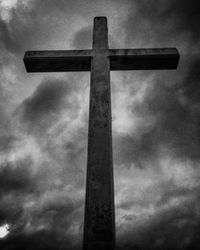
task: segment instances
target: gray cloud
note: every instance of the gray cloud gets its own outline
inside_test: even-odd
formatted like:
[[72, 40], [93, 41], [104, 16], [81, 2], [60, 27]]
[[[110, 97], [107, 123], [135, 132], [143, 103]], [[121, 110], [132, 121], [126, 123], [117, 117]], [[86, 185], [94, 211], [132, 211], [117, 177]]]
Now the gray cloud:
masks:
[[4, 249], [9, 249], [13, 250], [16, 249], [20, 249], [24, 250], [28, 248], [29, 249], [31, 250], [36, 249], [40, 250], [44, 249], [48, 249], [52, 250], [57, 249], [58, 245], [61, 250], [64, 250], [67, 246], [69, 250], [73, 249], [77, 249], [79, 248], [74, 248], [70, 243], [68, 239], [64, 238], [60, 238], [52, 232], [45, 232], [42, 231], [28, 235], [20, 235], [14, 236], [8, 240], [6, 238], [4, 241], [0, 242], [0, 246]]
[[14, 143], [18, 140], [17, 137], [10, 135], [8, 136], [4, 135], [6, 136], [1, 136], [0, 139], [0, 151], [10, 151], [13, 146]]
[[157, 215], [157, 216], [150, 219], [151, 223], [145, 223], [140, 229], [139, 227], [137, 231], [135, 230], [127, 236], [123, 245], [119, 246], [119, 249], [149, 249], [153, 250], [158, 249], [158, 250], [163, 249], [169, 250], [174, 249], [198, 249], [199, 244], [200, 240], [198, 233], [199, 221], [199, 217], [192, 211], [191, 206], [192, 205], [186, 204], [181, 208], [175, 208], [168, 211], [164, 211]]
[[88, 28], [84, 28], [78, 32], [76, 34], [72, 44], [73, 44], [73, 46], [77, 49], [84, 49], [82, 48], [91, 49], [92, 47], [92, 27]]
[[0, 183], [1, 194], [8, 193], [9, 191], [18, 192], [18, 191], [22, 193], [28, 191], [25, 189], [32, 189], [35, 187], [31, 187], [30, 182], [31, 184], [31, 179], [30, 168], [27, 168], [32, 164], [30, 159], [25, 159], [25, 160], [17, 162], [17, 166], [14, 166], [10, 163], [3, 164], [0, 171], [1, 185]]
[[[131, 44], [131, 41], [140, 40], [146, 47], [148, 43], [155, 46], [178, 46], [177, 42], [180, 36], [184, 35], [184, 32], [190, 34], [192, 39], [199, 39], [200, 31], [199, 33], [198, 25], [200, 17], [199, 14], [199, 2], [196, 0], [189, 2], [185, 0], [183, 1], [165, 1], [161, 0], [157, 1], [150, 0], [148, 3], [144, 0], [145, 1], [136, 1], [138, 0], [132, 2], [132, 11], [130, 11], [129, 17], [125, 24], [127, 31], [127, 42]], [[180, 43], [181, 46], [181, 40]]]
[[31, 43], [31, 39], [33, 38], [34, 33], [38, 34], [38, 28], [36, 31], [36, 26], [40, 27], [37, 23], [32, 20], [31, 21], [31, 16], [29, 11], [22, 5], [17, 8], [12, 10], [11, 20], [8, 22], [2, 19], [0, 19], [0, 28], [1, 34], [0, 39], [0, 45], [8, 51], [14, 54], [24, 53], [23, 52], [27, 45]]
[[[187, 157], [193, 160], [199, 160], [199, 114], [199, 84], [200, 79], [199, 74], [199, 57], [195, 54], [188, 54], [187, 61], [184, 57], [184, 51], [181, 55], [181, 63], [176, 74], [183, 77], [175, 78], [175, 74], [170, 72], [165, 74], [159, 72], [155, 74], [153, 85], [142, 103], [134, 104], [133, 113], [140, 117], [153, 117], [156, 121], [155, 125], [150, 125], [149, 129], [141, 127], [138, 131], [137, 139], [134, 135], [120, 135], [116, 140], [117, 146], [116, 150], [122, 152], [116, 156], [116, 160], [120, 163], [130, 163], [134, 161], [141, 167], [143, 161], [151, 160], [158, 157], [160, 147], [165, 146], [169, 148], [175, 157], [183, 158]], [[199, 6], [199, 2], [194, 0], [192, 4], [187, 1], [148, 1], [132, 1], [132, 9], [125, 23], [127, 37], [126, 44], [133, 44], [133, 41], [139, 41], [146, 46], [149, 42], [151, 46], [170, 46], [181, 45], [180, 37], [187, 31], [191, 36], [187, 41], [193, 50], [200, 33], [197, 28], [198, 20], [200, 16], [198, 12]], [[152, 72], [142, 72], [142, 75], [152, 76]], [[174, 79], [170, 78], [170, 74], [174, 75]], [[134, 86], [129, 88], [135, 92]], [[143, 76], [139, 77], [144, 80]], [[184, 69], [188, 68], [188, 72]]]
[[169, 5], [164, 13], [165, 18], [173, 18], [177, 20], [177, 26], [175, 26], [176, 30], [180, 32], [184, 32], [186, 30], [190, 33], [193, 39], [199, 39], [200, 33], [198, 26], [200, 19], [199, 10], [200, 12], [200, 5], [199, 1], [195, 0], [191, 2], [185, 1], [187, 0], [182, 1], [178, 0], [180, 1], [174, 1]]
[[[37, 249], [44, 249], [44, 247], [52, 246], [54, 250], [56, 244], [59, 244], [62, 248], [66, 247], [66, 242], [69, 246], [73, 245], [73, 230], [82, 230], [80, 229], [72, 229], [71, 218], [75, 216], [74, 222], [81, 220], [82, 222], [83, 215], [79, 210], [83, 203], [83, 200], [74, 196], [75, 192], [75, 188], [71, 191], [66, 192], [66, 185], [55, 185], [54, 181], [53, 181], [56, 176], [50, 171], [48, 163], [44, 163], [39, 166], [39, 169], [34, 171], [33, 163], [30, 157], [29, 158], [18, 161], [14, 163], [6, 163], [1, 166], [0, 176], [1, 180], [0, 189], [1, 187], [0, 198], [0, 224], [7, 223], [11, 226], [11, 236], [6, 239], [0, 240], [0, 246], [5, 249], [9, 248], [14, 249], [17, 247], [21, 249], [27, 248], [28, 244], [34, 244], [30, 247], [34, 247], [37, 241]], [[48, 237], [51, 237], [52, 241], [48, 241]], [[41, 238], [37, 236], [42, 234]], [[74, 245], [80, 244], [80, 239], [79, 242]], [[68, 235], [65, 234], [68, 230]]]
[[[117, 155], [117, 161], [120, 163], [134, 162], [139, 163], [159, 157], [159, 149], [164, 146], [168, 148], [175, 157], [188, 158], [195, 161], [199, 161], [200, 152], [199, 129], [200, 104], [199, 101], [199, 84], [200, 80], [199, 73], [199, 64], [196, 60], [184, 80], [181, 84], [175, 84], [171, 86], [166, 86], [161, 79], [156, 82], [148, 93], [143, 103], [134, 105], [133, 110], [139, 116], [144, 117], [153, 116], [157, 122], [147, 130], [142, 127], [138, 131], [139, 139], [129, 135], [125, 136], [121, 136], [117, 139], [119, 148], [115, 149], [122, 152], [122, 154]], [[140, 167], [143, 164], [139, 164]]]
[[70, 93], [72, 96], [72, 88], [74, 86], [67, 83], [63, 80], [55, 79], [46, 79], [39, 85], [31, 97], [27, 98], [23, 103], [21, 108], [22, 110], [22, 120], [27, 123], [30, 130], [34, 129], [34, 128], [43, 130], [48, 128], [51, 124], [55, 122], [55, 118], [57, 120], [62, 110], [65, 109], [70, 111], [70, 113], [73, 112], [71, 109], [76, 109], [77, 103], [75, 99], [73, 99], [74, 103], [69, 101]]
[[28, 98], [29, 99], [24, 102], [25, 109], [24, 114], [24, 118], [25, 120], [29, 120], [32, 122], [36, 119], [40, 119], [40, 116], [47, 114], [47, 115], [51, 112], [55, 112], [61, 107], [66, 89], [66, 83], [62, 81], [48, 80], [44, 82], [40, 84], [40, 85], [36, 90], [32, 97]]

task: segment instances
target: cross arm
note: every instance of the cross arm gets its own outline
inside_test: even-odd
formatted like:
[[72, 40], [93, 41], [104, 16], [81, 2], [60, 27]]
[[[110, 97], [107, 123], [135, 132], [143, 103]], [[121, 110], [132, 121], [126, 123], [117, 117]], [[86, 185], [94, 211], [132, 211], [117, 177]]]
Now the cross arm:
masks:
[[110, 65], [110, 69], [113, 70], [141, 70], [162, 69], [176, 69], [178, 64], [179, 58], [180, 57], [177, 49], [175, 48], [163, 48], [159, 49], [110, 49], [109, 51]]
[[24, 62], [27, 72], [60, 72], [81, 71], [90, 71], [91, 65], [92, 50], [59, 50], [51, 51], [45, 50], [47, 51], [27, 51], [24, 56]]

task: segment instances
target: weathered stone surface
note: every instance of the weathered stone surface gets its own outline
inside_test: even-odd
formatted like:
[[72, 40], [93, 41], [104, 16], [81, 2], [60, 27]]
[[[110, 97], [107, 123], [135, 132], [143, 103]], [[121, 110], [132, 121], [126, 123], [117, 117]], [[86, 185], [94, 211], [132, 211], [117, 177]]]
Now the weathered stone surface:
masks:
[[111, 119], [111, 109], [110, 86], [110, 76], [109, 61], [106, 50], [108, 48], [107, 37], [107, 22], [106, 18], [95, 18], [94, 23], [94, 28], [93, 45], [94, 53], [92, 61], [91, 72], [90, 108], [89, 119], [88, 154], [87, 174], [86, 195], [85, 214], [84, 237], [84, 250], [114, 250], [115, 240], [115, 229], [114, 206], [113, 168], [112, 155], [112, 142]]
[[162, 49], [123, 49], [109, 50], [110, 66], [110, 70], [150, 70], [155, 69], [159, 70], [164, 69], [176, 69], [178, 64], [179, 58], [179, 54], [176, 48], [164, 48]]
[[71, 50], [61, 51], [57, 50], [59, 51], [28, 51], [26, 52], [23, 60], [24, 60], [25, 65], [27, 72], [61, 72], [86, 71], [90, 71], [91, 67], [91, 63], [92, 51], [90, 50]]

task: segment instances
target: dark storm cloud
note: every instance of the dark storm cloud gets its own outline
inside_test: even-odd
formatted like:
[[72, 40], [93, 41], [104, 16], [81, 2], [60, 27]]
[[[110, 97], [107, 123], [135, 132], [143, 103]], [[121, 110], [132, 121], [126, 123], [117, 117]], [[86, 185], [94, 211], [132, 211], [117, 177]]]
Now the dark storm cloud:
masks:
[[[3, 141], [4, 140], [7, 141], [6, 138], [11, 142], [12, 141], [10, 135], [8, 135], [10, 132], [10, 115], [7, 110], [8, 102], [7, 96], [6, 94], [6, 90], [5, 92], [3, 84], [0, 78], [0, 136], [4, 137]], [[3, 142], [1, 138], [0, 140], [0, 147], [2, 151], [3, 149]], [[10, 139], [7, 138], [10, 137]], [[12, 135], [12, 132], [11, 133]]]
[[1, 20], [0, 19], [0, 24], [1, 44], [5, 46], [6, 48], [7, 49], [13, 51], [11, 50], [15, 50], [17, 49], [11, 36], [12, 36], [8, 29], [8, 26], [5, 21]]
[[70, 240], [66, 237], [61, 237], [58, 235], [56, 235], [54, 231], [50, 232], [46, 232], [42, 230], [40, 231], [35, 233], [29, 234], [23, 234], [10, 237], [12, 238], [3, 239], [5, 240], [0, 240], [0, 245], [1, 249], [5, 250], [9, 249], [10, 250], [20, 249], [21, 250], [28, 250], [26, 249], [33, 250], [45, 250], [43, 249], [54, 250], [58, 249], [61, 250], [65, 250], [67, 246], [67, 250], [77, 250], [81, 248], [81, 246], [77, 246], [75, 247], [71, 244]]
[[[8, 132], [9, 126], [9, 117], [7, 113], [3, 104], [3, 100], [1, 100], [0, 103], [0, 130], [3, 134], [3, 130], [5, 134], [6, 129]], [[0, 96], [1, 98], [1, 94]], [[3, 145], [2, 146], [3, 148]]]
[[[62, 40], [64, 32], [71, 33], [73, 26], [71, 22], [73, 16], [77, 18], [81, 16], [83, 17], [89, 13], [90, 13], [90, 8], [94, 8], [95, 4], [91, 0], [81, 1], [76, 1], [70, 0], [66, 1], [62, 0], [58, 2], [55, 0], [43, 0], [42, 2], [38, 0], [34, 0], [26, 3], [25, 4], [19, 1], [14, 8], [10, 10], [10, 20], [8, 21], [0, 18], [0, 46], [10, 52], [20, 57], [24, 51], [29, 50], [36, 49], [48, 49], [53, 46], [49, 43], [49, 39], [56, 36], [60, 36]], [[84, 47], [84, 44], [87, 39], [82, 32], [82, 43], [81, 47]], [[90, 31], [83, 33], [90, 37]], [[76, 44], [71, 43], [72, 47], [76, 46]], [[65, 47], [62, 49], [66, 49]]]
[[125, 164], [125, 166], [129, 167], [133, 164], [132, 163], [136, 164], [137, 167], [142, 168], [144, 167], [146, 162], [151, 160], [154, 161], [158, 153], [158, 143], [161, 141], [157, 138], [155, 138], [153, 133], [149, 132], [146, 134], [142, 135], [139, 139], [139, 140], [134, 138], [134, 136], [128, 135], [120, 135], [115, 138], [115, 144], [114, 153], [115, 159], [118, 164]]
[[[199, 85], [200, 81], [199, 68], [200, 64], [198, 55], [188, 54], [186, 60], [183, 47], [181, 50], [181, 65], [179, 64], [176, 74], [183, 77], [171, 79], [170, 75], [173, 72], [165, 73], [155, 73], [153, 86], [145, 97], [143, 103], [138, 104], [134, 104], [133, 111], [140, 117], [152, 117], [157, 121], [147, 129], [142, 128], [138, 130], [137, 138], [133, 135], [119, 136], [115, 139], [117, 147], [116, 151], [122, 152], [115, 156], [118, 163], [123, 163], [130, 164], [134, 162], [141, 167], [149, 160], [154, 161], [158, 156], [160, 147], [164, 146], [168, 148], [175, 157], [186, 158], [199, 161], [200, 153], [199, 127], [200, 107], [199, 97], [200, 90]], [[195, 42], [199, 39], [200, 31], [197, 24], [200, 23], [200, 5], [199, 1], [150, 1], [141, 1], [137, 0], [132, 2], [132, 7], [129, 16], [124, 24], [127, 31], [127, 36], [126, 43], [131, 44], [135, 41], [139, 41], [147, 47], [149, 42], [151, 46], [178, 46], [182, 46], [182, 42], [186, 42], [191, 46], [191, 50], [199, 50]], [[187, 32], [190, 36], [187, 41], [182, 41], [181, 36]], [[148, 71], [141, 74], [149, 76], [153, 73]]]
[[[130, 231], [119, 244], [119, 249], [127, 249], [125, 250], [134, 249], [142, 249], [159, 250], [164, 249], [168, 250], [175, 249], [182, 249], [186, 250], [193, 249], [197, 250], [199, 248], [200, 238], [198, 233], [200, 224], [200, 219], [198, 215], [193, 208], [195, 203], [191, 202], [190, 204], [188, 203], [183, 204], [182, 207], [177, 207], [170, 209], [167, 211], [162, 211], [154, 216], [151, 217], [148, 222], [143, 224], [142, 226], [138, 226], [137, 230]], [[131, 219], [130, 215], [127, 219]]]
[[[0, 46], [7, 51], [17, 56], [21, 57], [23, 53], [27, 50], [36, 49], [34, 48], [41, 47], [45, 43], [47, 50], [49, 46], [48, 44], [48, 40], [53, 34], [55, 35], [57, 29], [55, 28], [63, 25], [63, 18], [65, 14], [66, 9], [68, 13], [66, 19], [69, 18], [71, 12], [68, 7], [68, 2], [64, 1], [60, 2], [58, 5], [56, 1], [33, 1], [30, 3], [25, 3], [25, 4], [20, 1], [18, 1], [15, 7], [10, 10], [10, 16], [9, 21], [0, 18]], [[64, 24], [67, 25], [67, 22]], [[44, 14], [48, 13], [48, 15]]]
[[183, 88], [184, 93], [188, 99], [192, 106], [194, 104], [199, 104], [200, 100], [200, 89], [199, 85], [200, 79], [200, 58], [196, 58], [198, 59], [192, 61], [191, 64], [190, 70], [184, 81]]
[[27, 10], [27, 9], [22, 6], [20, 8], [20, 6], [16, 9], [12, 10], [11, 21], [7, 22], [4, 20], [0, 19], [0, 45], [5, 49], [10, 52], [14, 54], [22, 53], [26, 47], [27, 44], [31, 42], [31, 38], [38, 33], [38, 29], [40, 30], [39, 25], [37, 31], [36, 29], [36, 25], [37, 25], [31, 18], [30, 14]]
[[11, 135], [6, 136], [8, 135], [3, 135], [5, 136], [1, 136], [0, 139], [0, 153], [1, 151], [3, 152], [10, 151], [14, 145], [14, 143], [19, 139], [15, 136]]
[[173, 18], [177, 21], [177, 25], [174, 27], [180, 32], [188, 31], [192, 36], [192, 38], [197, 39], [199, 39], [200, 37], [199, 22], [200, 24], [200, 2], [197, 0], [188, 1], [186, 0], [175, 0], [177, 1], [172, 1], [172, 3], [168, 5], [168, 6], [165, 12], [164, 10], [163, 16], [167, 19], [168, 18], [169, 19]]
[[156, 46], [176, 46], [178, 37], [184, 34], [184, 32], [188, 32], [192, 39], [199, 39], [200, 33], [198, 26], [200, 19], [200, 4], [198, 0], [189, 1], [185, 0], [177, 0], [165, 1], [161, 0], [155, 1], [135, 0], [137, 1], [132, 1], [132, 10], [129, 15], [125, 24], [127, 31], [127, 42], [130, 43], [131, 41], [138, 40], [143, 44], [148, 46], [148, 42]]
[[[3, 164], [0, 168], [0, 176], [1, 180], [0, 187], [0, 225], [8, 223], [10, 226], [11, 235], [4, 239], [0, 239], [0, 246], [4, 249], [24, 249], [30, 244], [38, 249], [44, 249], [44, 247], [52, 247], [53, 250], [58, 243], [60, 247], [66, 247], [66, 242], [71, 250], [71, 248], [73, 243], [70, 234], [66, 236], [66, 232], [72, 230], [72, 234], [73, 232], [71, 219], [75, 216], [73, 222], [82, 218], [78, 210], [82, 205], [83, 201], [79, 199], [76, 199], [67, 192], [64, 185], [55, 186], [53, 179], [53, 173], [50, 173], [48, 163], [39, 165], [38, 171], [34, 170], [33, 163], [30, 157], [25, 159]], [[51, 240], [47, 238], [51, 236]]]
[[46, 128], [51, 125], [51, 123], [55, 121], [58, 117], [60, 113], [64, 108], [69, 110], [75, 108], [77, 103], [75, 101], [71, 103], [69, 99], [70, 99], [70, 94], [72, 94], [72, 86], [63, 80], [55, 79], [45, 79], [37, 88], [34, 92], [33, 95], [25, 100], [22, 105], [22, 110], [23, 115], [22, 116], [23, 120], [29, 124], [29, 129], [36, 127], [41, 128]]
[[[20, 219], [23, 215], [23, 209], [21, 204], [21, 200], [22, 200], [20, 196], [14, 195], [16, 196], [9, 196], [12, 197], [13, 201], [9, 201], [1, 200], [0, 209], [0, 221], [1, 225], [8, 223], [12, 224], [15, 228], [17, 224], [17, 226], [19, 229]], [[0, 241], [1, 243], [1, 239]]]
[[[69, 35], [75, 26], [71, 24], [74, 17], [78, 21], [80, 17], [85, 19], [86, 18], [92, 22], [88, 24], [91, 28], [92, 26], [93, 16], [92, 9], [101, 9], [99, 4], [95, 4], [94, 1], [89, 0], [81, 1], [75, 1], [71, 0], [65, 1], [61, 0], [59, 3], [55, 0], [43, 0], [45, 1], [34, 0], [24, 4], [19, 1], [16, 5], [10, 12], [10, 20], [8, 21], [0, 19], [0, 45], [8, 51], [20, 57], [25, 50], [42, 49], [52, 49], [52, 44], [49, 43], [50, 39], [57, 36], [63, 38], [66, 31]], [[92, 39], [88, 43], [88, 39], [91, 35], [91, 29], [89, 29], [79, 35], [82, 40], [79, 45], [75, 43], [71, 43], [71, 47], [84, 48], [85, 44], [91, 45]], [[108, 4], [109, 8], [113, 1], [102, 4], [102, 6]], [[62, 47], [57, 48], [53, 47], [53, 49], [66, 49], [66, 47], [60, 48]], [[59, 40], [59, 44], [64, 45]], [[82, 28], [81, 23], [79, 24], [81, 28]], [[68, 39], [71, 39], [70, 35]]]
[[32, 159], [28, 158], [27, 159], [15, 163], [16, 165], [17, 166], [13, 166], [13, 164], [8, 162], [2, 165], [0, 169], [0, 177], [1, 181], [0, 186], [0, 194], [9, 193], [7, 192], [14, 191], [25, 192], [28, 187], [28, 189], [32, 189], [30, 184], [31, 182], [31, 177], [30, 168], [32, 164], [31, 160]]
[[27, 157], [28, 158], [14, 162], [6, 162], [1, 164], [0, 169], [0, 177], [1, 181], [0, 186], [0, 224], [6, 223], [10, 223], [16, 225], [18, 224], [20, 219], [23, 215], [23, 205], [24, 195], [30, 194], [36, 192], [36, 182], [32, 177], [31, 171], [32, 163], [31, 158]]
[[133, 112], [142, 117], [153, 116], [156, 120], [155, 124], [150, 126], [148, 129], [139, 128], [137, 132], [137, 138], [134, 134], [132, 135], [120, 135], [114, 140], [117, 140], [116, 146], [116, 151], [122, 153], [116, 153], [116, 161], [120, 163], [120, 164], [124, 163], [128, 166], [134, 162], [138, 167], [144, 167], [144, 164], [150, 161], [156, 161], [159, 154], [159, 147], [163, 144], [173, 143], [177, 137], [181, 140], [182, 139], [182, 135], [185, 131], [183, 132], [181, 128], [184, 127], [186, 120], [188, 114], [180, 104], [178, 100], [176, 89], [169, 87], [165, 87], [160, 81], [154, 85], [143, 102], [139, 104], [135, 104], [132, 108]]
[[24, 117], [25, 120], [29, 120], [32, 122], [36, 119], [40, 119], [40, 117], [46, 114], [48, 115], [48, 114], [52, 112], [56, 112], [61, 106], [63, 101], [64, 96], [67, 90], [65, 82], [60, 80], [46, 80], [40, 84], [31, 97], [26, 100], [25, 99], [24, 106], [25, 106]]
[[168, 148], [175, 157], [188, 158], [195, 161], [200, 159], [200, 143], [199, 136], [200, 132], [199, 128], [200, 120], [199, 122], [200, 112], [200, 100], [199, 96], [200, 90], [199, 85], [200, 81], [199, 68], [199, 62], [195, 62], [188, 74], [183, 83], [175, 86], [166, 86], [159, 78], [146, 97], [143, 103], [134, 105], [133, 112], [136, 112], [138, 116], [145, 117], [152, 116], [157, 122], [147, 130], [139, 129], [138, 132], [137, 138], [129, 135], [118, 138], [118, 146], [122, 153], [117, 156], [119, 162], [123, 163], [124, 161], [128, 163], [134, 162], [140, 164], [137, 166], [143, 166], [142, 162], [149, 160], [152, 160], [158, 157], [160, 147], [164, 146]]
[[90, 27], [84, 28], [80, 30], [80, 31], [76, 33], [72, 43], [73, 45], [76, 49], [84, 49], [82, 48], [91, 49], [92, 47], [92, 26]]

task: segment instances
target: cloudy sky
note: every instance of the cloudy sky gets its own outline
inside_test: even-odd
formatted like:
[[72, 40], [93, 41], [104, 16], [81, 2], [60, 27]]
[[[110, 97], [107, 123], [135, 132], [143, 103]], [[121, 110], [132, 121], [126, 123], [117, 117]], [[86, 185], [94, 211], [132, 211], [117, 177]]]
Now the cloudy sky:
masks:
[[200, 115], [200, 28], [200, 2], [195, 0], [43, 0], [0, 0], [0, 184], [0, 236], [8, 227], [9, 231], [7, 237], [0, 239], [0, 246], [2, 250], [49, 249], [72, 250], [81, 249], [83, 232], [83, 222], [87, 153], [87, 139], [90, 73], [45, 73], [27, 74], [22, 60], [25, 50], [87, 49], [92, 47], [92, 35], [93, 17], [98, 16], [107, 16], [108, 22], [110, 48], [178, 47], [181, 57], [177, 71], [132, 71], [111, 73], [115, 198], [117, 249], [150, 249], [155, 250], [197, 249], [200, 244]]

